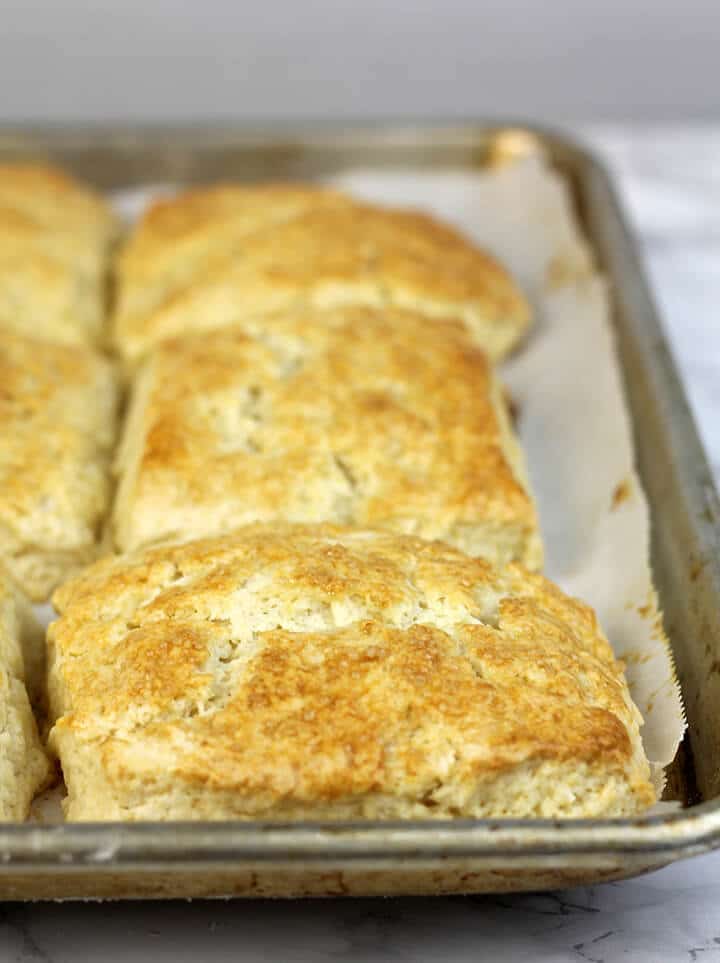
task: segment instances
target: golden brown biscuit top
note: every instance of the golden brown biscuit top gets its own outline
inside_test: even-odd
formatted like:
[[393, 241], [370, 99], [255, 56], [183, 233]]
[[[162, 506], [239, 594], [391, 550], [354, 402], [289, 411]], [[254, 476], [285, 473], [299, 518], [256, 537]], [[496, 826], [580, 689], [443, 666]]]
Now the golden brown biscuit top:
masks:
[[238, 247], [250, 237], [300, 215], [309, 208], [351, 203], [342, 194], [319, 187], [278, 183], [249, 186], [222, 184], [189, 190], [172, 197], [159, 199], [150, 205], [123, 246], [118, 258], [120, 313], [136, 313], [154, 306], [153, 298], [164, 291], [164, 284], [170, 290], [182, 286], [183, 280], [202, 273], [205, 265], [218, 255], [236, 253]]
[[53, 547], [60, 550], [95, 541], [95, 529], [107, 499], [107, 456], [113, 441], [115, 393], [111, 365], [91, 350], [77, 346], [56, 345], [0, 331], [0, 534], [12, 533], [12, 542], [20, 548]]
[[[223, 327], [252, 313], [264, 313], [301, 302], [326, 305], [349, 303], [391, 304], [418, 309], [435, 317], [480, 315], [485, 323], [504, 322], [508, 327], [507, 343], [519, 336], [528, 324], [529, 307], [503, 267], [458, 232], [421, 213], [360, 204], [331, 191], [264, 187], [187, 195], [151, 211], [130, 240], [120, 263], [116, 336], [121, 350], [135, 357], [160, 340], [186, 331]], [[223, 203], [229, 193], [234, 204]]]
[[461, 325], [451, 322], [441, 325], [411, 312], [350, 307], [331, 311], [295, 311], [246, 322], [242, 328], [167, 342], [157, 350], [140, 379], [119, 464], [124, 474], [115, 517], [119, 543], [124, 550], [168, 535], [201, 536], [256, 520], [331, 521], [390, 527], [431, 537], [460, 537], [461, 526], [513, 524], [528, 534], [538, 529], [534, 507], [518, 470], [516, 446], [501, 420], [499, 391], [486, 357], [467, 339]]
[[[439, 772], [471, 794], [479, 780], [532, 761], [572, 759], [629, 776], [637, 793], [653, 799], [638, 737], [638, 715], [627, 695], [621, 670], [591, 611], [542, 578], [512, 566], [500, 571], [442, 545], [383, 533], [322, 526], [253, 526], [228, 536], [160, 548], [96, 564], [54, 593], [61, 617], [50, 629], [53, 704], [64, 716], [57, 725], [85, 738], [116, 739], [110, 757], [121, 779], [123, 766], [151, 765], [171, 750], [179, 782], [260, 795], [265, 799], [330, 800], [363, 793], [393, 793], [415, 798], [436, 791]], [[141, 732], [148, 757], [129, 759], [131, 741]]]
[[229, 233], [240, 238], [297, 216], [309, 208], [351, 203], [348, 198], [338, 192], [317, 186], [299, 184], [269, 183], [244, 186], [230, 183], [220, 183], [212, 186], [194, 188], [173, 196], [154, 201], [145, 211], [122, 253], [122, 263], [133, 270], [141, 270], [146, 256], [150, 254], [161, 255], [163, 250], [193, 240], [210, 239], [214, 231], [221, 239]]
[[116, 232], [117, 221], [108, 204], [89, 187], [80, 183], [58, 169], [41, 165], [0, 165], [0, 251], [19, 244], [35, 247], [70, 265], [75, 264], [80, 268], [91, 257], [92, 251], [101, 252]]
[[68, 230], [70, 225], [103, 232], [115, 219], [106, 201], [88, 185], [80, 182], [60, 169], [40, 164], [0, 164], [0, 203], [8, 208], [27, 213], [39, 223], [50, 229]]
[[91, 190], [56, 169], [39, 165], [0, 165], [0, 328], [54, 342], [83, 344], [98, 341], [103, 325], [105, 290], [104, 284], [109, 248], [118, 230], [118, 223], [109, 206]]

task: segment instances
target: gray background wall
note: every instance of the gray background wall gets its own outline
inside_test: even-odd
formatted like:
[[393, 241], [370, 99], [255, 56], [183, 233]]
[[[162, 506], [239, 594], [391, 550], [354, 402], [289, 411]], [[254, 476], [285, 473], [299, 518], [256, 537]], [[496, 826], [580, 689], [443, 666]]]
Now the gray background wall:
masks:
[[185, 3], [175, 0], [0, 0], [0, 120], [152, 119], [426, 115], [431, 117], [510, 113], [552, 120], [642, 118], [664, 120], [710, 117], [720, 112], [720, 0], [337, 0], [205, 0]]

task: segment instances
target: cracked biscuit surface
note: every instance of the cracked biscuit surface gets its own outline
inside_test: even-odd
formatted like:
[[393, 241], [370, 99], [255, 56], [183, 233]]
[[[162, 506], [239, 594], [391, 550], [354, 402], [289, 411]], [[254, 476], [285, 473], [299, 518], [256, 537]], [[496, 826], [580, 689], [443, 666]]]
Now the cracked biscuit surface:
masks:
[[94, 343], [101, 339], [105, 310], [105, 285], [110, 247], [118, 232], [117, 221], [108, 205], [90, 189], [55, 168], [34, 164], [0, 164], [0, 328], [55, 342], [79, 344]]
[[449, 322], [441, 326], [414, 312], [353, 307], [328, 311], [299, 310], [247, 321], [241, 328], [167, 342], [157, 350], [137, 380], [118, 460], [120, 479], [114, 512], [114, 540], [122, 552], [159, 540], [210, 535], [256, 521], [332, 522], [374, 526], [445, 540], [470, 553], [499, 562], [517, 560], [534, 569], [541, 565], [542, 551], [534, 505], [528, 490], [522, 454], [509, 424], [502, 392], [485, 357], [469, 340], [460, 324]]
[[251, 316], [298, 306], [331, 307], [350, 304], [410, 308], [438, 319], [460, 317], [476, 340], [493, 358], [501, 357], [521, 338], [529, 323], [529, 306], [503, 267], [459, 232], [419, 212], [372, 206], [322, 188], [267, 185], [256, 187], [221, 187], [193, 191], [153, 205], [130, 238], [118, 262], [118, 299], [114, 325], [117, 347], [128, 358], [135, 360], [161, 341], [184, 333], [228, 327]]
[[60, 617], [49, 629], [51, 745], [60, 757], [68, 789], [66, 813], [70, 820], [553, 817], [625, 816], [655, 801], [639, 733], [640, 716], [632, 702], [621, 669], [591, 610], [542, 578], [513, 565], [499, 570], [441, 544], [387, 533], [323, 526], [255, 526], [221, 537], [163, 547], [98, 562], [54, 593]]
[[51, 343], [0, 330], [0, 554], [15, 580], [34, 601], [44, 601], [62, 577], [96, 557], [101, 526], [110, 503], [110, 457], [115, 435], [116, 390], [111, 365], [89, 348]]

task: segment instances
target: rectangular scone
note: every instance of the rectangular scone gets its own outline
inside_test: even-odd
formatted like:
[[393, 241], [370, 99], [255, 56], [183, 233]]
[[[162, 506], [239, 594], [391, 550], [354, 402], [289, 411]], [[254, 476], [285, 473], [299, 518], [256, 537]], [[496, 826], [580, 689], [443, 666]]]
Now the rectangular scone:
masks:
[[136, 360], [164, 339], [186, 333], [228, 327], [248, 317], [302, 305], [329, 307], [351, 304], [410, 308], [438, 319], [461, 318], [480, 346], [494, 358], [502, 357], [521, 337], [529, 324], [529, 306], [504, 267], [454, 229], [418, 212], [373, 206], [329, 190], [308, 186], [272, 185], [245, 187], [223, 186], [192, 191], [152, 205], [118, 257], [114, 333], [117, 347], [126, 358]]
[[71, 820], [304, 819], [496, 817], [613, 817], [630, 815], [654, 803], [654, 793], [639, 733], [640, 716], [631, 699], [622, 671], [591, 610], [540, 576], [513, 565], [499, 570], [439, 543], [384, 532], [324, 526], [255, 526], [219, 537], [103, 559], [57, 590], [53, 600], [61, 617], [48, 630], [51, 747], [59, 756], [67, 785], [66, 816]]
[[331, 310], [298, 310], [247, 320], [241, 327], [164, 342], [151, 357], [137, 377], [117, 461], [119, 480], [113, 518], [115, 545], [123, 552], [160, 540], [211, 535], [257, 521], [354, 523], [445, 540], [465, 551], [501, 563], [517, 559], [532, 569], [541, 567], [542, 551], [534, 504], [529, 492], [522, 454], [510, 426], [501, 389], [484, 354], [471, 343], [460, 321], [439, 325], [423, 315], [399, 309], [351, 307]]
[[40, 686], [44, 660], [44, 642], [41, 628], [35, 621], [28, 603], [11, 583], [7, 573], [0, 569], [0, 822], [25, 820], [33, 796], [48, 781], [51, 771], [50, 764], [41, 746], [27, 688], [37, 691]]
[[100, 536], [110, 497], [110, 461], [116, 426], [116, 391], [111, 364], [89, 348], [52, 343], [0, 330], [0, 554], [15, 579], [35, 602], [46, 599], [61, 577], [96, 557]]
[[89, 188], [55, 168], [34, 164], [0, 165], [0, 328], [26, 334], [56, 342], [79, 344], [96, 342], [102, 338], [110, 248], [117, 234], [118, 223], [109, 206]]

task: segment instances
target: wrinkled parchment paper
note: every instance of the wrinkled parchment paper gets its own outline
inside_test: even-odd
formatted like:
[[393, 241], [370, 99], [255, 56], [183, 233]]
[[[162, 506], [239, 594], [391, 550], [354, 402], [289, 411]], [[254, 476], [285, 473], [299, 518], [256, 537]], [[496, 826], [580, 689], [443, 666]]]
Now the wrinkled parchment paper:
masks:
[[519, 409], [518, 429], [527, 456], [532, 484], [537, 498], [546, 551], [546, 574], [568, 591], [593, 605], [618, 657], [624, 660], [631, 692], [645, 719], [642, 736], [659, 785], [662, 767], [672, 761], [684, 730], [684, 715], [670, 650], [661, 626], [649, 563], [649, 518], [647, 502], [635, 472], [631, 428], [614, 347], [606, 283], [593, 267], [592, 255], [579, 230], [565, 184], [536, 154], [484, 171], [348, 171], [332, 183], [372, 201], [421, 207], [451, 222], [499, 257], [512, 271], [532, 300], [537, 319], [530, 338], [500, 370]]
[[[591, 603], [618, 656], [625, 662], [631, 692], [644, 717], [643, 739], [659, 790], [663, 785], [662, 770], [673, 759], [684, 729], [684, 715], [669, 647], [662, 630], [649, 565], [649, 522], [647, 502], [634, 470], [631, 431], [614, 350], [606, 285], [593, 268], [591, 252], [580, 234], [565, 186], [538, 154], [483, 171], [348, 171], [331, 183], [371, 201], [419, 207], [451, 222], [499, 257], [509, 267], [533, 302], [536, 317], [532, 334], [500, 371], [519, 409], [518, 430], [526, 452], [532, 484], [537, 498], [546, 552], [546, 574], [569, 592]], [[122, 215], [135, 218], [152, 197], [173, 192], [165, 186], [117, 193], [115, 200]], [[53, 822], [61, 818], [57, 792], [37, 801], [33, 818]], [[53, 616], [45, 605], [41, 612], [45, 623]]]

